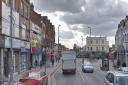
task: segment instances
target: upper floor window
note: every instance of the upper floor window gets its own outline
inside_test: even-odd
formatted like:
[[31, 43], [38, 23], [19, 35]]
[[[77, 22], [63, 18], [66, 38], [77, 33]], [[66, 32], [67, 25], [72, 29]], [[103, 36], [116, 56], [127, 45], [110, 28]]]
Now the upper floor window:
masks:
[[92, 52], [92, 48], [91, 46], [91, 50]]
[[23, 2], [21, 2], [20, 7], [20, 11], [23, 16]]
[[15, 11], [16, 9], [16, 0], [13, 0], [13, 5], [12, 6]]
[[89, 44], [89, 40], [87, 43]]
[[104, 44], [104, 40], [102, 40], [102, 44]]
[[96, 44], [98, 44], [98, 40], [96, 40]]
[[91, 39], [90, 43], [93, 44], [92, 40]]
[[104, 51], [104, 47], [102, 47], [102, 51]]
[[24, 16], [27, 17], [28, 17], [28, 6], [26, 5], [24, 5]]
[[27, 18], [28, 18], [28, 12], [29, 10], [27, 5], [22, 2], [21, 3], [20, 9], [21, 15], [22, 15]]
[[22, 25], [22, 39], [26, 39], [26, 32], [27, 26], [23, 24]]
[[98, 51], [98, 47], [96, 47], [96, 51]]

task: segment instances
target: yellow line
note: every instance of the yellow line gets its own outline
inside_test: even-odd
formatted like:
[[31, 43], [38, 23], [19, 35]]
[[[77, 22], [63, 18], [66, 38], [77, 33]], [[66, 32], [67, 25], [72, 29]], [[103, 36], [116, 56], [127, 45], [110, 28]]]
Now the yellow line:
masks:
[[52, 83], [52, 85], [56, 85], [56, 83], [55, 74], [61, 69], [59, 68], [58, 68], [51, 77]]

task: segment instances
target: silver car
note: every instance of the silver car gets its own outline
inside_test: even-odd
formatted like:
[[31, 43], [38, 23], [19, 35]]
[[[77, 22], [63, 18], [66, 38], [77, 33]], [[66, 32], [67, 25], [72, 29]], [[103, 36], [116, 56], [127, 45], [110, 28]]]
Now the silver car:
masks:
[[128, 85], [128, 73], [127, 72], [119, 71], [109, 71], [106, 75], [104, 80], [104, 84], [107, 85]]
[[93, 65], [89, 62], [84, 62], [82, 66], [82, 71], [84, 72], [88, 72], [91, 73], [89, 72], [93, 73], [94, 71]]

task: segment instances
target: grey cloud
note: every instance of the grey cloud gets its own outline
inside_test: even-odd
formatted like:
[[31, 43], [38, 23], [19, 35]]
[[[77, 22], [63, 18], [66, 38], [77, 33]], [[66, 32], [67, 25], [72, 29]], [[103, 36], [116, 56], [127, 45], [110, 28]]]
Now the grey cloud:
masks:
[[60, 38], [65, 39], [73, 39], [74, 37], [74, 35], [72, 31], [64, 31], [60, 32]]
[[[118, 22], [114, 22], [112, 21], [110, 22], [97, 25], [92, 25], [91, 30], [91, 34], [95, 36], [95, 35], [98, 36], [102, 35], [103, 36], [110, 36], [108, 37], [114, 36], [117, 29], [117, 27], [116, 23], [120, 23]], [[80, 27], [78, 25], [70, 26], [70, 30], [71, 28], [73, 30], [77, 28], [77, 30], [74, 30], [82, 33], [85, 35], [89, 35], [90, 33], [90, 28], [88, 28], [88, 26], [84, 24]]]
[[[71, 13], [65, 13], [65, 15], [60, 18], [60, 19], [64, 21], [68, 24], [86, 24], [95, 25], [103, 23], [106, 23], [110, 21], [116, 21], [127, 15], [127, 11], [128, 7], [127, 9], [124, 7], [128, 5], [128, 4], [124, 3], [125, 2], [118, 1], [118, 3], [117, 4], [113, 4], [116, 3], [111, 1], [111, 0], [103, 1], [105, 0], [89, 0], [92, 2], [87, 3], [87, 7], [85, 8], [88, 9], [84, 12], [76, 13], [75, 14]], [[104, 4], [102, 5], [99, 7], [100, 4]], [[94, 2], [97, 4], [92, 3]], [[88, 5], [89, 3], [89, 7]], [[114, 1], [116, 0], [113, 0]]]
[[85, 0], [74, 0], [76, 1], [72, 0], [37, 0], [39, 1], [35, 0], [32, 0], [35, 6], [35, 9], [41, 11], [52, 12], [59, 11], [66, 12], [70, 12], [74, 13], [79, 12], [81, 11], [81, 7], [85, 4]]
[[[89, 30], [85, 28], [87, 28], [87, 26], [91, 26], [92, 27], [92, 31], [93, 35], [101, 35], [110, 36], [114, 36], [117, 29], [117, 26], [120, 20], [121, 20], [126, 16], [128, 12], [128, 8], [127, 6], [128, 4], [120, 0], [86, 0], [86, 11], [84, 12], [74, 13], [76, 14], [70, 13], [65, 13], [64, 16], [60, 17], [61, 20], [65, 22], [70, 26], [69, 29], [81, 32], [85, 34], [89, 34]], [[76, 26], [78, 25], [80, 24], [84, 25], [81, 27]]]

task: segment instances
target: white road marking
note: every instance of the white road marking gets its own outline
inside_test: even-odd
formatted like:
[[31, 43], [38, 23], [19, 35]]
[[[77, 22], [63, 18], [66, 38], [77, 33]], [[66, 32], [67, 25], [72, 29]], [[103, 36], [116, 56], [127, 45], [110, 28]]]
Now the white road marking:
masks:
[[82, 74], [79, 66], [78, 67], [78, 71], [83, 82], [85, 82], [85, 80]]

